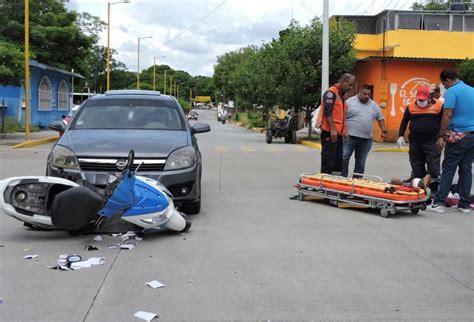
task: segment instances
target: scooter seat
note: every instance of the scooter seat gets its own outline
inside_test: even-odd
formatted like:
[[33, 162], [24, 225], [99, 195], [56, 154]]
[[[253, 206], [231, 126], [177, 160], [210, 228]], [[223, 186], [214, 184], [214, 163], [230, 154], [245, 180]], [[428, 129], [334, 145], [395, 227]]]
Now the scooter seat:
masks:
[[76, 230], [84, 227], [97, 217], [97, 214], [103, 206], [103, 198], [97, 193], [88, 188], [81, 186], [77, 186], [60, 193], [55, 196], [51, 207], [51, 217], [53, 225], [66, 230]]

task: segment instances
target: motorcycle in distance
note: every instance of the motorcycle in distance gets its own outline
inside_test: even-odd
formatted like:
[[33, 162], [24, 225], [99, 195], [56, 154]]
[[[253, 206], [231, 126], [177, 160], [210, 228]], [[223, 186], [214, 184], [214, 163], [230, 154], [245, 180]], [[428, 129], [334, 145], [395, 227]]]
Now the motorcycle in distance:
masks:
[[173, 231], [186, 232], [191, 226], [191, 222], [187, 222], [187, 217], [175, 208], [171, 194], [162, 184], [155, 180], [136, 175], [139, 165], [135, 171], [131, 171], [134, 160], [134, 151], [131, 150], [126, 161], [122, 165], [122, 173], [118, 177], [110, 176], [106, 188], [102, 191], [85, 181], [80, 184], [61, 178], [42, 176], [36, 176], [14, 177], [0, 180], [0, 211], [23, 222], [27, 226], [34, 229], [53, 230], [67, 230], [73, 235], [83, 233], [105, 233], [133, 231], [137, 232], [165, 228]]

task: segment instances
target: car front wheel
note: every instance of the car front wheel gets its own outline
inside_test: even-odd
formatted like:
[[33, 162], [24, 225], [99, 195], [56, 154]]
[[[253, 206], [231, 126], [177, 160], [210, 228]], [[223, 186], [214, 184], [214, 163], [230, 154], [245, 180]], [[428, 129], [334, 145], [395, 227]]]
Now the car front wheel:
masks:
[[196, 201], [188, 203], [183, 203], [180, 210], [186, 214], [190, 215], [191, 214], [199, 214], [199, 213], [201, 209], [201, 200], [197, 200], [199, 201]]

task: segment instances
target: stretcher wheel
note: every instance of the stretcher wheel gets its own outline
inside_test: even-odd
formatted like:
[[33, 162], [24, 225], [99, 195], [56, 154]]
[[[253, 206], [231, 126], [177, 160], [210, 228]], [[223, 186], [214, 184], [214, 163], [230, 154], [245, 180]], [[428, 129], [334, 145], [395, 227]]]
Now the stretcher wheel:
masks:
[[424, 202], [420, 208], [422, 211], [425, 211], [427, 208], [426, 202], [425, 204]]
[[297, 198], [299, 199], [297, 200], [304, 201], [304, 195], [300, 192], [298, 192]]
[[389, 214], [389, 210], [384, 208], [381, 208], [380, 211], [380, 216], [384, 218], [387, 218]]
[[410, 210], [413, 215], [415, 215], [419, 213], [420, 209], [421, 208], [411, 208]]

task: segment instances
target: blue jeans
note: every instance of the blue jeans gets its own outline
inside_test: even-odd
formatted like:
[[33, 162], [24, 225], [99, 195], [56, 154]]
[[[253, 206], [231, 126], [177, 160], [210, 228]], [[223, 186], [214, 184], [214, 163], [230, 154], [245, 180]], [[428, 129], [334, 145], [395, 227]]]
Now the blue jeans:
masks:
[[438, 192], [434, 199], [435, 203], [443, 204], [450, 191], [453, 179], [457, 168], [459, 167], [458, 173], [459, 177], [458, 184], [458, 192], [460, 196], [460, 201], [458, 207], [467, 209], [470, 208], [470, 203], [469, 199], [472, 182], [472, 164], [474, 157], [474, 134], [468, 134], [468, 135], [456, 143], [446, 144], [442, 166], [441, 178]]
[[355, 150], [355, 165], [353, 173], [358, 173], [363, 174], [365, 170], [365, 164], [367, 157], [372, 145], [372, 138], [362, 138], [353, 136], [349, 136], [343, 147], [343, 157], [342, 176], [348, 177], [349, 160]]

